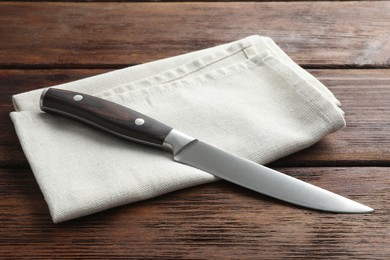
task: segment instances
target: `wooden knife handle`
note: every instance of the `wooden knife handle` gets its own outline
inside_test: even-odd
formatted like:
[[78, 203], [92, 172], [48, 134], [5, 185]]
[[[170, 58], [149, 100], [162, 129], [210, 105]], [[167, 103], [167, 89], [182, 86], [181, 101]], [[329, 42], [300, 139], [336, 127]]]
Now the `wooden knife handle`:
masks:
[[60, 114], [74, 118], [114, 134], [131, 140], [156, 146], [162, 146], [167, 135], [171, 132], [172, 128], [140, 113], [128, 108], [106, 100], [92, 96], [76, 92], [51, 88], [44, 90], [41, 96], [40, 103], [41, 110], [47, 112], [51, 112]]

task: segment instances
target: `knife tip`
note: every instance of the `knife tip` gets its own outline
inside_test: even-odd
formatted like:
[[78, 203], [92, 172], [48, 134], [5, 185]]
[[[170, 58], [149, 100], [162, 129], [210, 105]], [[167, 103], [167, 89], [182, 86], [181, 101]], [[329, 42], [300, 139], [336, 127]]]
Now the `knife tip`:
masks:
[[351, 213], [369, 213], [374, 211], [374, 209], [372, 208], [357, 202], [355, 202], [355, 206], [354, 204], [352, 211], [351, 209]]
[[374, 209], [370, 207], [363, 205], [365, 208], [364, 207], [364, 212], [362, 213], [369, 213], [374, 211]]

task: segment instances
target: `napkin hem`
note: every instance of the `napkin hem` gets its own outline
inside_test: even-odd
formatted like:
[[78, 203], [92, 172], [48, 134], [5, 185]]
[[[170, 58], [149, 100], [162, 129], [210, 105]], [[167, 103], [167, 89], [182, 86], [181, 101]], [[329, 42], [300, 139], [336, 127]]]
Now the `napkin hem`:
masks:
[[253, 49], [253, 45], [252, 41], [244, 39], [242, 42], [237, 42], [214, 53], [211, 53], [198, 58], [193, 59], [183, 64], [166, 70], [149, 77], [131, 82], [125, 83], [113, 88], [97, 93], [96, 96], [103, 98], [113, 95], [119, 95], [129, 91], [146, 88], [178, 81], [190, 76], [210, 66], [235, 55], [241, 52], [248, 58], [248, 54], [245, 50], [249, 48]]

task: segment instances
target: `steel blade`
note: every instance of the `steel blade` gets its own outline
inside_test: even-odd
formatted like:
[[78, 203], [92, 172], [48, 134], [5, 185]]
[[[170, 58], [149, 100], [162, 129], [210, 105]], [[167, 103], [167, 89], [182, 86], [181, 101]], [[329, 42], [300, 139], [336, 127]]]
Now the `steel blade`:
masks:
[[271, 169], [248, 160], [234, 155], [197, 140], [188, 144], [175, 155], [174, 159], [179, 162], [198, 168], [214, 175], [220, 178], [269, 196], [294, 204], [305, 207], [324, 211], [344, 213], [364, 213], [373, 211], [373, 209], [364, 205], [308, 183]]

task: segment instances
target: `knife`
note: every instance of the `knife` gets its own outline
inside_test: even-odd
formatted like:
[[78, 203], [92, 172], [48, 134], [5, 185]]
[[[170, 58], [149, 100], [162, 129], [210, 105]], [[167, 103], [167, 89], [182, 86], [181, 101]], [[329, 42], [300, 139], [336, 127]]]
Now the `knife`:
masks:
[[279, 172], [251, 161], [226, 152], [187, 135], [175, 129], [131, 109], [109, 101], [82, 93], [52, 88], [48, 88], [43, 91], [40, 98], [40, 107], [42, 111], [60, 114], [76, 119], [121, 137], [145, 144], [159, 147], [172, 152], [175, 161], [203, 170], [220, 178], [266, 195], [300, 206], [323, 211], [342, 213], [367, 213], [373, 211], [373, 209], [357, 202]]

